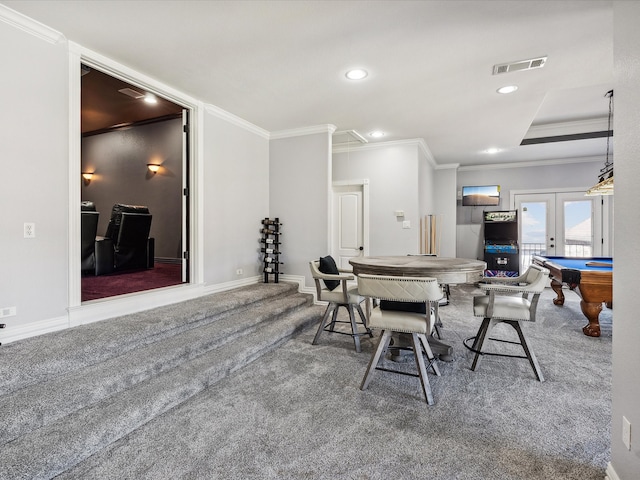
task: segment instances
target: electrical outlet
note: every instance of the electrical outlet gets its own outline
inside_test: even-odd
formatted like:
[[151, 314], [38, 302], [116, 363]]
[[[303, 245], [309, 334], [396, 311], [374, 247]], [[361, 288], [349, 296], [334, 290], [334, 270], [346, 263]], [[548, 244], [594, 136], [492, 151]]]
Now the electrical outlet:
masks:
[[407, 229], [411, 228], [411, 224], [409, 220], [404, 220], [402, 223], [402, 227], [403, 229]]
[[13, 306], [12, 307], [8, 307], [0, 308], [0, 318], [10, 317], [11, 316], [15, 316], [16, 314], [16, 308], [17, 307]]
[[35, 238], [35, 223], [24, 223], [24, 238]]
[[237, 269], [236, 272], [237, 275], [242, 275], [243, 273], [243, 269]]
[[622, 440], [624, 444], [627, 448], [629, 450], [631, 450], [631, 425], [627, 418], [623, 416], [622, 419]]

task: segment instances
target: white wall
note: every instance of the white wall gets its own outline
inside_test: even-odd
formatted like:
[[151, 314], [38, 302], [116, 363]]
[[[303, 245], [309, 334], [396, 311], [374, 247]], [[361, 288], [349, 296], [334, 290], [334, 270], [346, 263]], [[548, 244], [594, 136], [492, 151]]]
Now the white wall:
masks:
[[478, 207], [462, 206], [461, 201], [457, 200], [457, 256], [465, 258], [483, 258], [483, 210], [510, 210], [509, 200], [511, 190], [553, 189], [576, 188], [583, 191], [597, 182], [597, 176], [605, 158], [601, 158], [568, 163], [552, 162], [532, 166], [502, 165], [497, 164], [478, 167], [462, 167], [458, 169], [457, 180], [457, 191], [461, 190], [462, 186], [469, 185], [501, 185], [501, 198], [500, 205], [496, 207]]
[[[638, 205], [637, 189], [640, 176], [640, 136], [637, 129], [640, 124], [640, 68], [640, 31], [637, 26], [640, 15], [640, 2], [614, 1], [614, 70], [615, 76], [614, 105], [615, 190], [615, 265], [613, 290], [614, 294], [613, 359], [611, 446], [611, 463], [619, 480], [634, 480], [640, 477], [640, 324], [638, 316], [638, 302], [635, 294], [640, 266], [640, 251], [637, 246], [640, 233], [640, 209]], [[621, 440], [623, 415], [631, 422], [631, 451], [627, 450]]]
[[[269, 142], [267, 138], [220, 118], [209, 109], [205, 112], [204, 133], [204, 202], [203, 206], [204, 260], [204, 281], [208, 285], [228, 282], [261, 275], [259, 234], [262, 219], [269, 216]], [[238, 269], [244, 270], [242, 275], [235, 274]]]
[[[421, 183], [425, 184], [429, 181], [420, 175], [418, 146], [417, 142], [389, 142], [363, 147], [352, 147], [349, 152], [338, 151], [333, 154], [333, 182], [368, 178], [370, 199], [370, 255], [403, 255], [419, 252], [420, 215], [419, 190]], [[393, 215], [396, 210], [403, 210], [405, 214], [404, 218]], [[403, 229], [403, 220], [410, 220], [411, 228]]]
[[[192, 146], [202, 157], [203, 165], [193, 165], [194, 170], [203, 172], [192, 189], [202, 200], [192, 212], [194, 222], [201, 218], [194, 236], [201, 237], [202, 253], [193, 252], [195, 269], [205, 284], [177, 287], [178, 291], [152, 291], [130, 298], [116, 298], [89, 305], [72, 305], [69, 247], [70, 153], [69, 107], [70, 103], [69, 45], [62, 35], [54, 43], [28, 33], [28, 23], [25, 19], [23, 29], [0, 20], [0, 55], [4, 74], [2, 78], [3, 93], [0, 120], [3, 137], [0, 147], [0, 167], [3, 173], [0, 183], [0, 202], [2, 225], [0, 229], [0, 266], [0, 307], [16, 306], [18, 315], [1, 319], [8, 327], [0, 331], [0, 341], [5, 342], [79, 324], [177, 301], [261, 278], [258, 243], [260, 219], [269, 215], [269, 136], [267, 132], [211, 107], [203, 115], [203, 123], [196, 125], [198, 142]], [[36, 226], [36, 239], [23, 239], [23, 222], [33, 222]], [[79, 197], [81, 181], [79, 173], [72, 186]], [[236, 275], [237, 269], [243, 269], [243, 275]]]
[[[67, 49], [64, 43], [52, 44], [0, 21], [1, 96], [0, 105], [0, 129], [2, 136], [0, 143], [0, 277], [0, 307], [16, 306], [18, 315], [1, 320], [7, 325], [6, 333], [15, 325], [46, 319], [66, 318], [68, 271], [67, 239], [68, 235], [68, 94]], [[36, 238], [23, 239], [23, 225], [26, 221], [35, 223]]]
[[305, 276], [305, 283], [309, 288], [314, 285], [309, 268], [309, 261], [330, 254], [329, 218], [331, 166], [331, 136], [334, 126], [326, 126], [301, 132], [277, 132], [270, 142], [269, 155], [269, 215], [264, 216], [280, 218], [283, 233], [280, 259], [283, 263], [279, 270], [287, 275]]

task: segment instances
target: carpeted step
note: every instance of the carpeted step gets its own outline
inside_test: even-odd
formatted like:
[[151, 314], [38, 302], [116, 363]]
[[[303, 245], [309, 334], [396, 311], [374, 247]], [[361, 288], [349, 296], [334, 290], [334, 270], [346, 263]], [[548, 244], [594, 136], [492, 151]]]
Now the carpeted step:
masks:
[[216, 321], [238, 310], [266, 300], [282, 297], [297, 292], [297, 284], [282, 282], [276, 284], [256, 284], [157, 308], [30, 338], [5, 345], [0, 348], [0, 396], [62, 374], [83, 369], [183, 331]]
[[[0, 465], [0, 478], [49, 478], [62, 472], [159, 415], [192, 397], [204, 389], [276, 347], [296, 332], [317, 321], [323, 310], [300, 301], [301, 294], [267, 303], [242, 313], [230, 315], [223, 321], [216, 322], [222, 333], [213, 339], [206, 339], [215, 329], [213, 324], [176, 335], [185, 344], [197, 343], [203, 351], [196, 353], [187, 349], [178, 355], [182, 361], [168, 369], [163, 367], [164, 360], [147, 360], [144, 369], [146, 373], [125, 373], [122, 381], [110, 375], [108, 369], [118, 372], [120, 368], [138, 370], [136, 365], [130, 367], [125, 364], [137, 363], [148, 356], [162, 355], [163, 346], [170, 350], [168, 362], [176, 362], [176, 352], [182, 347], [172, 344], [173, 338], [141, 349], [113, 360], [122, 360], [122, 364], [107, 362], [103, 372], [90, 372], [104, 375], [105, 383], [97, 382], [97, 389], [103, 392], [104, 398], [94, 398], [91, 390], [89, 375], [81, 381], [90, 383], [78, 387], [74, 382], [81, 380], [75, 374], [67, 376], [67, 386], [81, 396], [86, 395], [90, 397], [88, 406], [56, 418], [44, 401], [36, 402], [30, 415], [37, 415], [38, 408], [48, 409], [49, 422], [40, 428], [18, 437], [2, 446], [2, 461]], [[64, 402], [75, 394], [55, 393], [51, 390], [51, 395], [56, 396], [56, 402]], [[139, 374], [144, 380], [136, 379], [131, 386], [126, 385]], [[149, 376], [149, 370], [157, 369], [156, 375]], [[231, 336], [231, 340], [222, 340], [225, 334]], [[108, 388], [120, 389], [115, 395]], [[65, 386], [56, 384], [57, 389]], [[247, 326], [238, 326], [246, 322]]]
[[260, 324], [309, 305], [309, 295], [295, 294], [255, 304], [251, 309], [244, 309], [201, 327], [184, 331], [161, 341], [150, 344], [98, 364], [35, 384], [1, 397], [3, 407], [0, 411], [0, 445], [65, 416], [76, 410], [96, 403], [138, 383], [177, 366], [237, 338], [242, 335], [250, 335]]

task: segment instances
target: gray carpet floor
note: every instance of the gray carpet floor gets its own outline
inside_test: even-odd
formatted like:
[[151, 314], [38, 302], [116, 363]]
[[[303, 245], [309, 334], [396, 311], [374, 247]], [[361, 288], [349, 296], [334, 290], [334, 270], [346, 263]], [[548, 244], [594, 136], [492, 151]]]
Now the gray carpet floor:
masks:
[[[471, 286], [452, 287], [452, 303], [441, 310], [444, 325], [443, 338], [454, 346], [454, 362], [438, 362], [443, 376], [429, 375], [436, 403], [433, 407], [425, 404], [416, 378], [377, 371], [366, 392], [358, 389], [376, 339], [363, 339], [363, 352], [357, 355], [348, 336], [324, 334], [318, 346], [311, 345], [316, 326], [307, 329], [288, 342], [181, 405], [150, 422], [58, 477], [65, 479], [377, 479], [551, 479], [602, 480], [609, 457], [612, 310], [601, 313], [602, 337], [584, 337], [580, 328], [587, 322], [581, 314], [577, 294], [568, 291], [564, 308], [552, 305], [553, 292], [547, 288], [540, 301], [537, 321], [524, 327], [541, 364], [546, 382], [537, 382], [527, 360], [485, 356], [477, 372], [469, 370], [472, 354], [462, 346], [462, 340], [476, 333], [481, 320], [472, 317], [471, 296], [480, 291]], [[492, 336], [515, 339], [515, 332], [503, 324]], [[412, 362], [400, 367], [413, 368]]]

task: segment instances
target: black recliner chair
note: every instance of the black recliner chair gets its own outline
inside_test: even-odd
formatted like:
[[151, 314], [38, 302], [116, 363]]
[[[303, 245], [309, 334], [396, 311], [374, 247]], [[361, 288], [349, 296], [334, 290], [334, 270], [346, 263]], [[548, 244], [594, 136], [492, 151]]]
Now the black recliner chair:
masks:
[[149, 237], [152, 218], [147, 206], [140, 206], [120, 204], [114, 204], [111, 216], [104, 239], [100, 240], [96, 243], [96, 275], [104, 274], [124, 270], [150, 268], [154, 268], [154, 239]]
[[95, 248], [99, 214], [96, 210], [95, 203], [88, 201], [83, 201], [81, 204], [81, 269], [83, 274], [88, 273], [94, 273], [96, 264], [95, 257]]

